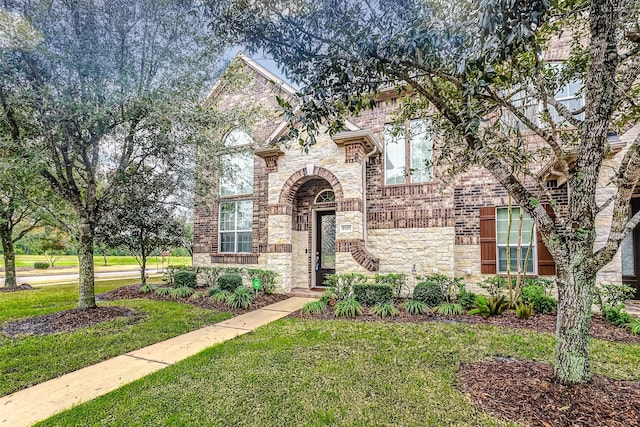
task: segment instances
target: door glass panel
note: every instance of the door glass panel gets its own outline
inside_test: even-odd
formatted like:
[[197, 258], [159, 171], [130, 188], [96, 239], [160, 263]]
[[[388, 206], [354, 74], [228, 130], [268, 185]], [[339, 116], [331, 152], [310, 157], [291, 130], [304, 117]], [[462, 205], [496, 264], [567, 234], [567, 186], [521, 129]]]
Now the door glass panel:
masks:
[[627, 276], [635, 276], [634, 260], [633, 239], [633, 233], [629, 233], [624, 239], [621, 244], [622, 275]]
[[335, 264], [336, 253], [335, 246], [335, 215], [325, 215], [321, 217], [321, 251], [320, 268], [325, 269], [335, 269]]

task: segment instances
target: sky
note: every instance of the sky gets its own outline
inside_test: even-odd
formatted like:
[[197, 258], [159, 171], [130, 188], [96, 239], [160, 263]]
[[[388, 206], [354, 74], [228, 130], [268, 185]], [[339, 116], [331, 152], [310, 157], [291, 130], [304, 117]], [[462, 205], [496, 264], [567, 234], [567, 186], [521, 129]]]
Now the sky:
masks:
[[250, 57], [259, 64], [286, 82], [290, 84], [294, 87], [298, 87], [292, 84], [291, 82], [278, 67], [275, 61], [263, 52], [258, 52], [255, 54], [251, 54], [247, 51], [239, 47], [234, 47], [229, 49], [224, 53], [225, 59], [231, 60], [241, 51]]

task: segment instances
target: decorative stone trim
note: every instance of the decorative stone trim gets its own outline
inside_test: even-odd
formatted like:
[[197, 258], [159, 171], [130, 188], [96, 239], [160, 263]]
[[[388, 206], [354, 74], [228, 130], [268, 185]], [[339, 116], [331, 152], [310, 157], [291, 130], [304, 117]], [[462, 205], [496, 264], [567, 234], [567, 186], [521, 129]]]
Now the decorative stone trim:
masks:
[[285, 154], [280, 148], [265, 148], [261, 149], [256, 149], [254, 153], [265, 160], [266, 165], [268, 173], [272, 173], [277, 172], [277, 161], [279, 157]]
[[269, 214], [270, 215], [291, 215], [292, 213], [292, 206], [289, 204], [274, 204], [268, 206]]
[[342, 187], [336, 176], [328, 170], [322, 167], [314, 166], [312, 173], [308, 174], [306, 168], [298, 170], [289, 177], [283, 186], [280, 195], [279, 204], [284, 205], [292, 205], [297, 191], [303, 184], [311, 179], [320, 177], [329, 182], [335, 194], [336, 202], [342, 201], [344, 197]]
[[363, 208], [363, 204], [361, 199], [357, 198], [350, 198], [342, 200], [341, 202], [336, 203], [336, 210], [341, 212], [348, 211], [355, 211], [362, 212]]
[[290, 244], [268, 244], [266, 245], [263, 244], [259, 245], [259, 252], [262, 253], [291, 253], [292, 251], [292, 245]]
[[259, 256], [256, 254], [211, 254], [211, 263], [214, 264], [258, 264], [258, 260]]
[[345, 144], [345, 163], [361, 163], [364, 158], [365, 154], [365, 150], [362, 144], [358, 143], [353, 144]]
[[360, 239], [336, 240], [336, 252], [350, 252], [356, 262], [364, 268], [372, 272], [379, 271], [379, 259], [368, 252], [364, 245], [364, 240]]

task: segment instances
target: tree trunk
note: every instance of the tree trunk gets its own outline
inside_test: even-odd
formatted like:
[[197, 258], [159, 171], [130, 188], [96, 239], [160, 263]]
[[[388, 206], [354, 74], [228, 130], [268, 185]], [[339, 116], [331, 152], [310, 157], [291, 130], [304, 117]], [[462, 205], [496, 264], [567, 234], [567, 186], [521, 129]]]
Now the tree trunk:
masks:
[[0, 239], [2, 244], [5, 270], [5, 281], [4, 286], [8, 288], [13, 288], [17, 286], [16, 279], [15, 254], [11, 231], [4, 221], [0, 226]]
[[571, 271], [558, 269], [557, 279], [558, 293], [559, 292], [556, 332], [556, 341], [555, 376], [560, 383], [567, 385], [591, 382], [591, 376], [589, 350], [590, 344], [591, 310], [595, 283], [595, 274], [588, 274], [584, 268], [576, 268]]
[[95, 297], [94, 274], [94, 228], [89, 220], [81, 219], [79, 229], [78, 251], [79, 267], [79, 293], [78, 308], [83, 309], [92, 308], [96, 307]]
[[145, 286], [146, 284], [146, 269], [147, 259], [146, 255], [143, 250], [143, 252], [141, 258], [140, 268], [141, 274], [141, 286]]

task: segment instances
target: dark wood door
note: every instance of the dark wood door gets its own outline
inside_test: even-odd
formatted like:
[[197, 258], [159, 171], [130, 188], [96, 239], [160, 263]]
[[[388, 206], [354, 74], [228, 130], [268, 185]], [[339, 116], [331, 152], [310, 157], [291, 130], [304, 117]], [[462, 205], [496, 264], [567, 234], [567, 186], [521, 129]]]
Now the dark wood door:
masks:
[[[622, 258], [622, 279], [624, 283], [636, 289], [635, 299], [640, 299], [640, 225], [633, 230], [630, 239], [624, 241], [620, 250]], [[632, 216], [640, 210], [640, 198], [635, 198], [631, 200]]]
[[315, 232], [316, 239], [315, 252], [315, 261], [314, 265], [315, 271], [315, 287], [323, 286], [326, 275], [335, 274], [336, 248], [335, 244], [336, 236], [336, 221], [335, 211], [316, 211]]

